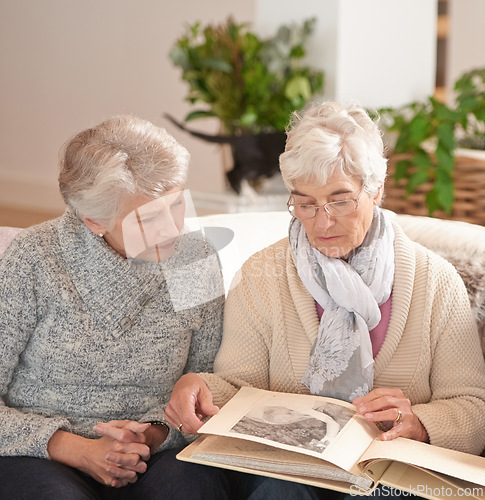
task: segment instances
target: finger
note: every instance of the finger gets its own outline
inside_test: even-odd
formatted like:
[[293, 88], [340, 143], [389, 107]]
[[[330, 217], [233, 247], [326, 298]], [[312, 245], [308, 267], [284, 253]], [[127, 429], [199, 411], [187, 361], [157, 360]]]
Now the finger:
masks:
[[364, 415], [364, 419], [372, 421], [392, 421], [397, 423], [400, 416], [401, 420], [400, 424], [404, 418], [404, 412], [395, 407], [392, 408], [386, 409], [381, 411], [367, 412]]
[[403, 393], [401, 389], [400, 388], [390, 387], [385, 387], [381, 388], [373, 389], [364, 397], [377, 398], [388, 395], [399, 398], [399, 397], [403, 397]]
[[126, 429], [130, 430], [135, 433], [140, 434], [144, 433], [150, 426], [151, 424], [148, 422], [144, 423], [135, 421], [130, 421], [123, 427]]
[[106, 467], [106, 472], [114, 479], [128, 480], [133, 479], [137, 476], [136, 472], [132, 470], [119, 467], [111, 462], [108, 462], [107, 469]]
[[410, 401], [403, 397], [399, 398], [389, 394], [384, 396], [370, 400], [364, 401], [356, 405], [356, 409], [360, 414], [364, 415], [369, 412], [373, 412], [386, 410], [392, 408], [400, 408], [408, 410], [411, 406]]
[[130, 442], [132, 443], [125, 443], [118, 441], [114, 441], [110, 444], [110, 448], [107, 454], [107, 456], [111, 453], [115, 453], [123, 455], [135, 454], [139, 457], [144, 460], [148, 460], [150, 457], [150, 448], [145, 444]]
[[138, 473], [144, 473], [147, 469], [147, 465], [145, 461], [141, 459], [138, 454], [123, 454], [111, 452], [107, 454], [106, 459], [114, 465], [121, 468], [130, 470], [134, 471]]
[[356, 406], [362, 404], [366, 404], [377, 399], [384, 397], [389, 397], [400, 398], [404, 396], [400, 388], [378, 388], [378, 389], [374, 389], [367, 394], [363, 397], [358, 398], [354, 398], [353, 402]]
[[[127, 423], [124, 427], [120, 427], [113, 425], [110, 423], [104, 423], [100, 422], [94, 428], [95, 432], [103, 436], [109, 437], [118, 441], [127, 443], [132, 442], [145, 443], [145, 437], [143, 432], [150, 427], [149, 423], [142, 424], [135, 422]], [[135, 429], [137, 430], [130, 430]]]
[[102, 428], [126, 429], [136, 433], [143, 433], [150, 425], [149, 421], [144, 423], [130, 420], [122, 420], [124, 421], [117, 420], [113, 420], [108, 422], [99, 422], [96, 424]]
[[407, 437], [403, 434], [405, 434], [405, 430], [402, 425], [400, 425], [394, 427], [388, 431], [381, 434], [380, 439], [384, 441], [389, 441], [394, 439], [398, 437]]
[[114, 488], [121, 488], [126, 486], [131, 483], [133, 483], [137, 481], [138, 477], [136, 476], [135, 478], [131, 480], [123, 479], [123, 480], [115, 478], [111, 478], [111, 477], [105, 482], [106, 486], [108, 486]]
[[114, 478], [109, 477], [105, 482], [105, 485], [114, 488], [120, 488], [125, 486], [128, 484], [129, 484], [127, 480], [121, 480]]
[[203, 422], [199, 419], [194, 410], [194, 407], [188, 406], [180, 411], [176, 411], [171, 408], [167, 406], [165, 414], [166, 419], [174, 428], [179, 429], [182, 427], [184, 433], [191, 434], [197, 433], [198, 429], [202, 426]]
[[411, 415], [411, 418], [407, 418], [405, 422], [404, 419], [400, 424], [394, 422], [394, 426], [379, 436], [381, 440], [388, 441], [394, 439], [398, 437], [402, 437], [419, 440], [423, 440], [420, 436], [419, 431], [422, 426], [421, 426], [420, 422], [415, 419], [414, 415]]
[[[145, 444], [147, 441], [145, 431], [151, 427], [151, 423], [147, 422], [148, 423], [143, 423], [134, 421], [130, 421], [123, 429], [130, 431], [133, 433], [131, 441], [132, 442]], [[126, 438], [129, 439], [129, 435], [127, 435]]]
[[196, 409], [198, 411], [198, 415], [196, 411], [197, 418], [201, 413], [204, 417], [207, 416], [213, 416], [219, 411], [219, 407], [213, 404], [213, 398], [212, 394], [205, 384], [200, 388], [197, 400]]

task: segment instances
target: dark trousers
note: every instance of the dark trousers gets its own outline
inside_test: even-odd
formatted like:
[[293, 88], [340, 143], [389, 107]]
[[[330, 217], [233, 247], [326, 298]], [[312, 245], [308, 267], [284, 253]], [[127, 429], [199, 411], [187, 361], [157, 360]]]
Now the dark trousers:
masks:
[[263, 476], [240, 473], [236, 472], [228, 472], [228, 476], [233, 490], [233, 500], [351, 500], [373, 498], [382, 496], [389, 500], [399, 500], [402, 498], [397, 491], [386, 487], [380, 487], [370, 496], [359, 496], [357, 487], [352, 494], [346, 494], [322, 488], [272, 478]]
[[178, 461], [175, 457], [179, 450], [166, 450], [155, 455], [149, 460], [147, 472], [139, 475], [137, 482], [122, 488], [113, 488], [107, 487], [81, 472], [57, 462], [39, 458], [25, 457], [0, 457], [0, 499], [11, 500], [128, 500], [162, 499], [171, 500], [223, 500], [231, 498], [226, 472], [222, 469]]
[[337, 492], [289, 481], [276, 479], [270, 477], [234, 472], [229, 472], [228, 475], [233, 491], [233, 500], [341, 500], [344, 496], [344, 494]]

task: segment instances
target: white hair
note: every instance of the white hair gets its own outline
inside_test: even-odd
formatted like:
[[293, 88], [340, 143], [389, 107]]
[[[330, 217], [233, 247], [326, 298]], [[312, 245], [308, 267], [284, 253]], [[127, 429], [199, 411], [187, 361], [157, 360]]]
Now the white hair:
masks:
[[125, 203], [132, 195], [142, 195], [156, 199], [167, 190], [185, 185], [190, 157], [190, 153], [163, 129], [145, 120], [129, 115], [119, 115], [111, 118], [92, 128], [82, 131], [67, 142], [61, 151], [60, 162], [59, 187], [64, 200], [80, 216], [90, 218], [111, 228], [122, 211]]
[[321, 186], [325, 185], [329, 177], [338, 172], [351, 176], [356, 176], [361, 178], [367, 192], [374, 195], [383, 184], [386, 176], [387, 161], [384, 155], [384, 148], [380, 130], [361, 106], [355, 103], [345, 106], [335, 102], [325, 102], [320, 104], [312, 104], [305, 110], [293, 113], [287, 129], [287, 138], [285, 152], [280, 155], [280, 169], [285, 183], [290, 192], [294, 187], [293, 182], [297, 180]]

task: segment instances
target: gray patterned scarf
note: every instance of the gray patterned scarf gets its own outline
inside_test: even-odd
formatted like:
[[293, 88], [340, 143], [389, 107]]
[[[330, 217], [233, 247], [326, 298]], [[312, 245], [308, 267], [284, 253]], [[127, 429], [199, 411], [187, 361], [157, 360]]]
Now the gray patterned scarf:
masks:
[[312, 296], [324, 309], [315, 343], [312, 348], [306, 373], [302, 381], [313, 394], [331, 397], [351, 402], [355, 397], [366, 395], [373, 388], [374, 363], [369, 332], [379, 324], [381, 317], [379, 306], [389, 300], [394, 280], [394, 232], [391, 224], [381, 209], [375, 206], [373, 221], [362, 243], [352, 254], [348, 261], [327, 257], [311, 246], [301, 222], [297, 219], [292, 220], [289, 231], [290, 243], [295, 256], [298, 274], [306, 288]]

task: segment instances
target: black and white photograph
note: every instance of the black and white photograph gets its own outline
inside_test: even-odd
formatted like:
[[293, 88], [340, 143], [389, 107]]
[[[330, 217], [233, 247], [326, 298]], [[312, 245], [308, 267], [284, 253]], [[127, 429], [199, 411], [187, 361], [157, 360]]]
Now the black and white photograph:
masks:
[[275, 399], [270, 402], [265, 401], [261, 404], [254, 407], [233, 426], [230, 432], [255, 436], [279, 443], [306, 449], [319, 453], [322, 453], [353, 416], [355, 412], [347, 408], [327, 402], [315, 403], [313, 407], [291, 407], [284, 401]]

